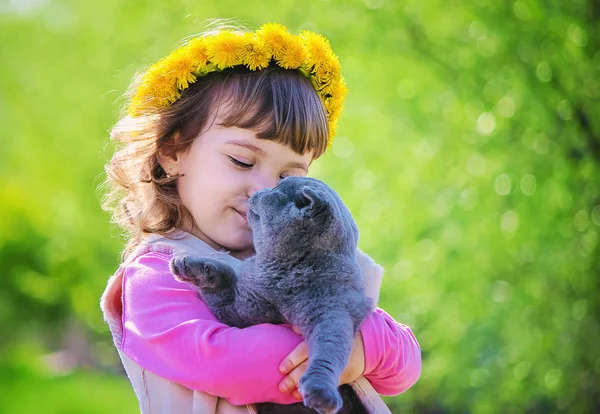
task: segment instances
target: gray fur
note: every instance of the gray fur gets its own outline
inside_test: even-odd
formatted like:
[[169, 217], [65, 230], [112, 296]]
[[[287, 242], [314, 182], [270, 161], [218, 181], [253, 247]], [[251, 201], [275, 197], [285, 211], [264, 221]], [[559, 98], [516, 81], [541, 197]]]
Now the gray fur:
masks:
[[276, 188], [261, 190], [250, 198], [247, 216], [252, 229], [256, 255], [243, 261], [239, 278], [230, 266], [211, 258], [188, 256], [175, 257], [171, 262], [171, 271], [180, 280], [190, 282], [197, 286], [201, 296], [218, 320], [231, 326], [242, 327], [263, 323], [289, 323], [298, 327], [307, 342], [309, 351], [309, 365], [298, 383], [305, 405], [321, 413], [336, 413], [341, 407], [342, 401], [337, 389], [340, 376], [348, 361], [354, 336], [372, 306], [371, 300], [365, 297], [363, 275], [355, 259], [358, 237], [358, 229], [350, 213], [338, 195], [328, 186], [319, 180], [303, 177], [287, 177]]

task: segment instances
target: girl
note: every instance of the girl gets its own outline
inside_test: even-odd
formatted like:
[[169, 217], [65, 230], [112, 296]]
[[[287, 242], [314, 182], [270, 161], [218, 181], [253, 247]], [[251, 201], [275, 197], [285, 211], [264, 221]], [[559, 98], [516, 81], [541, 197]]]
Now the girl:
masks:
[[[128, 232], [129, 238], [120, 267], [110, 279], [100, 304], [119, 354], [144, 413], [208, 413], [251, 412], [256, 402], [295, 403], [302, 399], [296, 387], [306, 365], [307, 346], [290, 326], [265, 324], [239, 329], [220, 324], [198, 297], [193, 287], [175, 280], [168, 267], [173, 254], [200, 254], [219, 258], [237, 269], [242, 259], [253, 254], [252, 235], [246, 219], [247, 201], [254, 192], [274, 185], [286, 175], [307, 175], [310, 164], [324, 153], [333, 137], [346, 91], [338, 60], [324, 37], [307, 31], [294, 36], [283, 26], [270, 23], [255, 32], [221, 29], [202, 34], [154, 65], [133, 83], [128, 113], [114, 128], [110, 137], [123, 143], [106, 167], [110, 188], [104, 208], [112, 210], [114, 220]], [[398, 323], [382, 310], [377, 308], [362, 324], [340, 383], [350, 383], [371, 412], [388, 412], [378, 394], [395, 395], [414, 385], [420, 374], [421, 360], [419, 345], [408, 327]], [[357, 251], [369, 295], [377, 298], [382, 270], [367, 256]]]

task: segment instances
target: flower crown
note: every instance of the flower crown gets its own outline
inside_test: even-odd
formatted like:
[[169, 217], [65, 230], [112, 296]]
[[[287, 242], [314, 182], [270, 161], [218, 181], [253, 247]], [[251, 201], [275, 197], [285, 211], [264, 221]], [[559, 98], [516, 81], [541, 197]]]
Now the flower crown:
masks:
[[264, 69], [273, 61], [279, 66], [285, 69], [297, 69], [310, 79], [326, 109], [329, 127], [329, 144], [332, 141], [347, 92], [344, 79], [340, 72], [341, 67], [338, 58], [332, 51], [328, 40], [321, 35], [308, 31], [303, 31], [297, 36], [292, 34], [282, 25], [275, 23], [267, 23], [254, 33], [225, 30], [190, 40], [186, 45], [176, 50], [150, 67], [143, 77], [129, 105], [128, 114], [133, 117], [155, 112], [167, 107], [180, 98], [181, 92], [198, 78], [209, 73], [240, 65], [244, 65], [252, 71]]

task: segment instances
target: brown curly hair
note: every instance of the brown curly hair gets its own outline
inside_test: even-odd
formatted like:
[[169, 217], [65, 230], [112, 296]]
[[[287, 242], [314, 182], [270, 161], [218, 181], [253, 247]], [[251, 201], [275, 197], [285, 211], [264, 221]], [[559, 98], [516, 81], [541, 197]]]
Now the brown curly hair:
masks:
[[[297, 70], [287, 70], [274, 65], [262, 70], [252, 71], [242, 67], [235, 67], [201, 77], [196, 82], [183, 92], [180, 99], [159, 113], [135, 118], [124, 116], [111, 131], [111, 139], [117, 142], [117, 147], [111, 160], [104, 166], [107, 177], [103, 185], [108, 188], [101, 208], [112, 213], [112, 221], [126, 232], [127, 244], [122, 254], [123, 259], [139, 244], [144, 234], [154, 233], [164, 235], [183, 228], [184, 223], [195, 223], [192, 216], [182, 203], [177, 193], [176, 184], [177, 176], [169, 177], [160, 165], [157, 156], [158, 152], [173, 154], [188, 151], [193, 141], [215, 121], [213, 116], [220, 105], [228, 105], [228, 110], [220, 125], [227, 127], [233, 126], [253, 130], [258, 138], [273, 140], [289, 147], [300, 155], [312, 150], [314, 160], [326, 151], [328, 136], [328, 124], [325, 109], [309, 79]], [[129, 90], [129, 97], [133, 94], [143, 74], [136, 77]]]

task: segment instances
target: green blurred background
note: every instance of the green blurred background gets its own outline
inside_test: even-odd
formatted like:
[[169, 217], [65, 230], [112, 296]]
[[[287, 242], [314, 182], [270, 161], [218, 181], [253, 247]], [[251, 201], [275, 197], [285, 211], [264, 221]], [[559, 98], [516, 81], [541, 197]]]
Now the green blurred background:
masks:
[[595, 0], [441, 1], [434, 0], [294, 1], [150, 1], [0, 0], [0, 333], [0, 413], [137, 413], [137, 400], [123, 375], [98, 306], [99, 296], [116, 267], [124, 241], [100, 207], [103, 166], [114, 151], [107, 135], [124, 103], [121, 97], [136, 70], [159, 59], [180, 44], [180, 40], [203, 29], [206, 18], [229, 17], [254, 27], [268, 21], [282, 22], [292, 30], [311, 29], [326, 35], [340, 58], [350, 91], [333, 148], [315, 164], [311, 174], [332, 184], [347, 202], [361, 229], [361, 246], [386, 268], [380, 305], [398, 320], [411, 326], [423, 349], [423, 373], [418, 383], [403, 395], [387, 399], [394, 412], [445, 413], [591, 412], [600, 410], [600, 269], [598, 236], [600, 229], [600, 1]]

